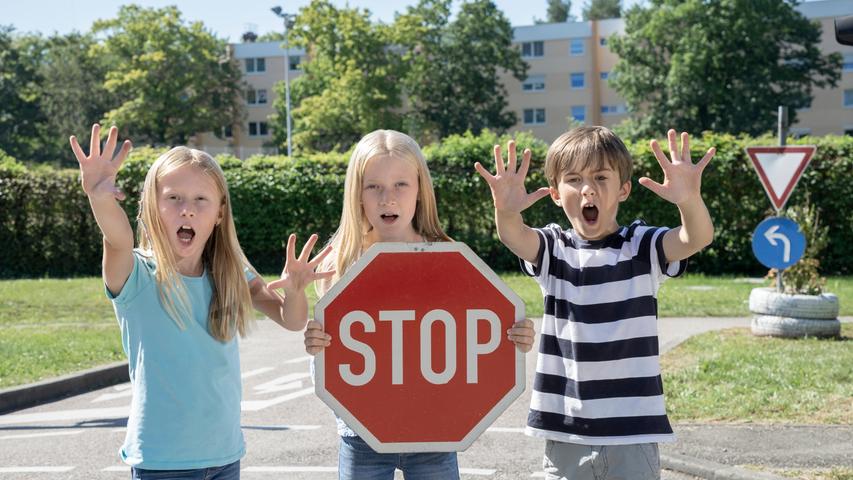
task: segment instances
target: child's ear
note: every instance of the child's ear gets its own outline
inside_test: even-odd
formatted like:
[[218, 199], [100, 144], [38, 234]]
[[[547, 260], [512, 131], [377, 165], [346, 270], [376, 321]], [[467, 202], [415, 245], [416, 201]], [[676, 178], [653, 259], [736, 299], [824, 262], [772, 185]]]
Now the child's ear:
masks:
[[626, 200], [630, 194], [632, 186], [631, 181], [629, 180], [623, 184], [620, 188], [619, 197], [619, 201], [621, 202]]
[[557, 206], [561, 206], [559, 191], [557, 188], [549, 186], [549, 192], [550, 196], [554, 202]]

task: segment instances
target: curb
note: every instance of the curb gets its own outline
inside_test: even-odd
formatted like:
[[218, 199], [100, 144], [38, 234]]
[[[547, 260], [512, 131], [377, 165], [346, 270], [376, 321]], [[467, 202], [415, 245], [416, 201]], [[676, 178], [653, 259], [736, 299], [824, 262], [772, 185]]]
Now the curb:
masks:
[[677, 454], [666, 454], [660, 453], [661, 467], [667, 469], [709, 480], [788, 480], [783, 477], [772, 474], [744, 469], [742, 468], [730, 466], [706, 460]]
[[3, 414], [57, 400], [79, 394], [129, 381], [128, 362], [117, 362], [103, 366], [81, 371], [31, 384], [0, 390], [0, 414]]

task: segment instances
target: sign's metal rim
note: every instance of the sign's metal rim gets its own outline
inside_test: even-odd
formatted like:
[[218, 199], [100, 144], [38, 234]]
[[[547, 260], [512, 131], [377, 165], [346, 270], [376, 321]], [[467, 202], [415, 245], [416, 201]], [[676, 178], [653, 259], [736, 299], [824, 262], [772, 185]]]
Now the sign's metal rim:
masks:
[[[764, 189], [771, 203], [778, 212], [783, 209], [789, 198], [815, 154], [817, 147], [814, 145], [793, 145], [791, 146], [752, 146], [744, 147], [751, 164], [755, 170]], [[784, 191], [777, 193], [773, 191], [766, 173], [755, 155], [758, 153], [784, 153], [789, 152], [806, 153], [804, 159], [795, 171], [792, 180]]]
[[[323, 351], [315, 356], [315, 394], [329, 406], [378, 453], [439, 452], [464, 451], [523, 393], [526, 383], [525, 354], [515, 347], [515, 384], [471, 430], [464, 438], [457, 442], [381, 442], [336, 399], [325, 388], [325, 362]], [[373, 244], [325, 294], [314, 306], [314, 320], [324, 325], [324, 310], [373, 259], [382, 254], [425, 252], [457, 252], [461, 254], [509, 300], [515, 308], [515, 322], [525, 317], [525, 306], [523, 300], [478, 256], [466, 244], [458, 242], [406, 243], [402, 242], [388, 242]]]

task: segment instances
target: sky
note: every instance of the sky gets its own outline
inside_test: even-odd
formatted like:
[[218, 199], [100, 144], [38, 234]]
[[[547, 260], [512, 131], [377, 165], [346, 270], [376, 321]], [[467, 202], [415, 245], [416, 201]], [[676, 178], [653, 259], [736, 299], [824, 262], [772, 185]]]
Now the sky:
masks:
[[[270, 8], [279, 4], [287, 13], [296, 13], [299, 8], [308, 4], [310, 0], [140, 0], [115, 1], [105, 0], [0, 0], [0, 25], [13, 25], [18, 32], [38, 32], [48, 35], [58, 32], [64, 34], [73, 31], [88, 31], [94, 20], [115, 17], [120, 5], [130, 3], [157, 8], [177, 4], [185, 20], [202, 22], [219, 37], [236, 43], [244, 32], [250, 29], [260, 34], [281, 29], [281, 20], [271, 12]], [[531, 25], [534, 17], [545, 19], [548, 0], [495, 0], [496, 4], [509, 19], [513, 26]], [[406, 6], [415, 4], [416, 0], [399, 1], [383, 0], [332, 0], [335, 5], [365, 8], [371, 11], [374, 19], [389, 22], [393, 21], [395, 11], [403, 11]], [[585, 0], [573, 0], [571, 12], [579, 18]], [[623, 7], [629, 7], [643, 0], [623, 0]]]

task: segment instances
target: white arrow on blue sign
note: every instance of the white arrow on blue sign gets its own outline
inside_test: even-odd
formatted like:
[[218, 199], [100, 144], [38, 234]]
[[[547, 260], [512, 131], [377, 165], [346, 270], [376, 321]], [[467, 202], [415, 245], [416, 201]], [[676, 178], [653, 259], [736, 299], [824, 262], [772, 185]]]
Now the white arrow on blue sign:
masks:
[[766, 267], [782, 270], [796, 263], [803, 255], [806, 242], [798, 224], [790, 219], [781, 217], [771, 217], [761, 222], [757, 227], [752, 236], [752, 248], [757, 259]]

